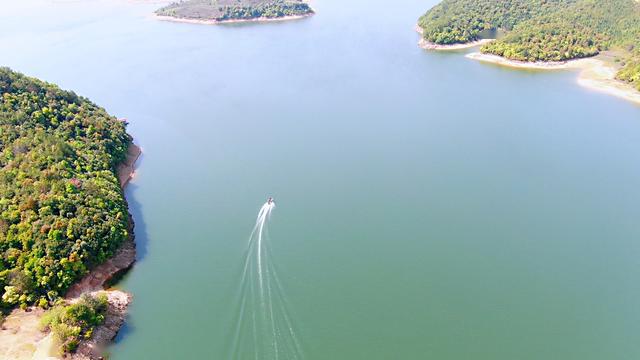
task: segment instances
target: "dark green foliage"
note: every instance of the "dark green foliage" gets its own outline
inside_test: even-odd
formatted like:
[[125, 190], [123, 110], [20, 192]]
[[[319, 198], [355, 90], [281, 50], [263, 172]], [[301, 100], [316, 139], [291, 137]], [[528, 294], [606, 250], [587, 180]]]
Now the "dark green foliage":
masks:
[[477, 40], [482, 30], [505, 30], [506, 36], [483, 46], [481, 51], [514, 60], [525, 61], [561, 61], [592, 56], [604, 50], [615, 48], [629, 51], [630, 55], [617, 77], [632, 83], [640, 89], [640, 55], [636, 49], [640, 49], [640, 2], [633, 0], [445, 0], [420, 18], [419, 25], [423, 30], [423, 36], [428, 41], [440, 44], [462, 43]]
[[74, 352], [82, 339], [88, 339], [92, 336], [94, 328], [104, 322], [108, 304], [106, 295], [102, 294], [95, 296], [84, 294], [77, 302], [67, 306], [61, 305], [57, 305], [46, 313], [41, 319], [41, 326], [45, 329], [50, 329], [61, 345], [63, 352]]
[[234, 20], [245, 20], [259, 18], [277, 18], [286, 16], [303, 15], [313, 13], [312, 9], [304, 2], [300, 0], [244, 0], [240, 1], [236, 0], [187, 0], [170, 4], [156, 11], [157, 15], [170, 16], [180, 18], [200, 20], [213, 20], [217, 21]]
[[483, 47], [482, 51], [506, 57], [510, 59], [528, 61], [560, 61], [596, 55], [601, 51], [616, 46], [623, 47], [632, 46], [640, 41], [640, 5], [631, 0], [582, 0], [552, 13], [534, 18], [519, 24], [509, 33], [505, 37]]
[[537, 16], [555, 11], [558, 7], [563, 7], [576, 0], [445, 0], [431, 9], [419, 19], [418, 25], [422, 28], [425, 40], [438, 44], [448, 44], [463, 43], [478, 40], [480, 33], [485, 30], [511, 30], [519, 23]]
[[124, 160], [131, 138], [126, 132], [126, 124], [107, 114], [105, 110], [72, 92], [64, 91], [53, 85], [29, 78], [5, 68], [0, 68], [0, 289], [3, 307], [37, 303], [44, 306], [62, 294], [90, 268], [106, 260], [127, 237], [128, 222], [127, 207], [115, 173], [116, 166]]
[[559, 61], [587, 57], [597, 55], [602, 49], [594, 39], [598, 35], [585, 36], [590, 30], [581, 26], [571, 26], [566, 23], [556, 24], [540, 24], [533, 28], [518, 28], [501, 39], [485, 45], [482, 49], [483, 52], [502, 56], [509, 59], [523, 61]]

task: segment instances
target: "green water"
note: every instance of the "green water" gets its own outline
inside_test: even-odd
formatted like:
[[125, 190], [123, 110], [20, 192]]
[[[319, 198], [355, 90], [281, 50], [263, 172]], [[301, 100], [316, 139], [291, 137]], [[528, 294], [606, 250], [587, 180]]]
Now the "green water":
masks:
[[259, 209], [269, 195], [278, 201], [269, 225], [270, 263], [277, 269], [288, 310], [305, 359], [595, 359], [639, 359], [640, 350], [640, 107], [575, 85], [576, 73], [515, 71], [468, 60], [460, 53], [429, 53], [416, 47], [415, 19], [436, 1], [314, 0], [317, 16], [300, 21], [232, 26], [203, 26], [154, 21], [147, 15], [160, 4], [119, 0], [73, 1], [29, 0], [3, 4], [0, 14], [0, 63], [79, 92], [131, 123], [130, 131], [144, 150], [136, 180], [125, 190], [136, 222], [139, 262], [119, 286], [135, 295], [128, 321], [111, 350], [112, 359], [233, 359], [232, 343], [235, 330], [247, 328], [237, 320], [245, 250]]

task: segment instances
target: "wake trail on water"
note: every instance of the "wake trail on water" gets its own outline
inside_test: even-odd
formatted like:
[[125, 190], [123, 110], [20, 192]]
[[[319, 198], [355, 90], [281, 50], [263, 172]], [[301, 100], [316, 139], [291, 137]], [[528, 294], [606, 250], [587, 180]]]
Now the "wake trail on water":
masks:
[[260, 209], [254, 226], [249, 239], [242, 267], [236, 312], [230, 358], [235, 359], [277, 360], [302, 359], [303, 355], [302, 346], [296, 331], [282, 283], [277, 273], [269, 243], [267, 227], [271, 214], [275, 207], [275, 203], [270, 199]]

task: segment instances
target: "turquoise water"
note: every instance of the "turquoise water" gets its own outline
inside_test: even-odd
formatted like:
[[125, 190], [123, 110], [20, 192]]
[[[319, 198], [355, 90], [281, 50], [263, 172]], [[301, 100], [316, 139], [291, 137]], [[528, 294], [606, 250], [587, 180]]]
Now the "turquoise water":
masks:
[[[233, 350], [234, 333], [242, 331], [241, 350], [252, 347], [250, 322], [238, 320], [247, 245], [258, 211], [269, 195], [278, 202], [269, 224], [269, 263], [276, 269], [283, 291], [277, 300], [285, 305], [305, 359], [640, 359], [640, 160], [640, 107], [575, 85], [576, 73], [517, 71], [474, 62], [457, 53], [430, 53], [416, 47], [415, 19], [436, 1], [314, 1], [317, 16], [302, 21], [226, 26], [204, 26], [157, 21], [148, 16], [160, 4], [122, 0], [70, 1], [29, 0], [4, 5], [0, 17], [1, 64], [79, 92], [130, 122], [130, 131], [144, 150], [137, 177], [126, 191], [135, 220], [140, 261], [119, 286], [135, 295], [128, 321], [111, 350], [112, 359], [192, 359], [255, 358], [255, 352]], [[280, 352], [281, 360], [294, 354]]]

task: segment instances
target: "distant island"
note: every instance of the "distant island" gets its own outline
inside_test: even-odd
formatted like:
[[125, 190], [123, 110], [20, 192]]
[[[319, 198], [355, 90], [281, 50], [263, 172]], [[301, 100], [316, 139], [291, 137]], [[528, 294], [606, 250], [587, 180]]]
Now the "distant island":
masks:
[[432, 49], [442, 49], [481, 45], [480, 54], [471, 55], [476, 59], [520, 67], [557, 68], [572, 60], [588, 58], [607, 52], [608, 65], [615, 67], [614, 77], [640, 91], [640, 2], [636, 0], [444, 0], [419, 18], [418, 30], [422, 35], [421, 46]]
[[173, 3], [157, 10], [156, 14], [160, 19], [167, 20], [211, 24], [230, 22], [263, 21], [284, 20], [305, 17], [314, 14], [313, 10], [307, 3], [302, 0], [185, 0]]

